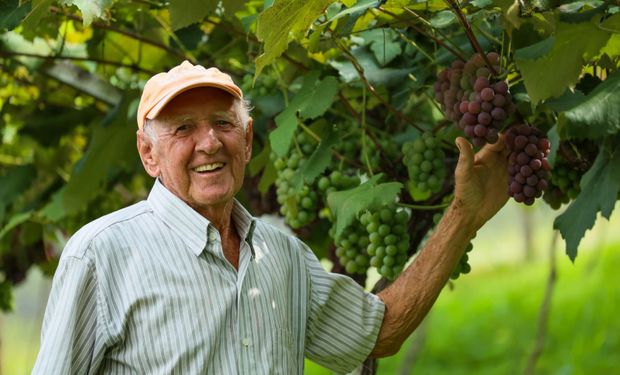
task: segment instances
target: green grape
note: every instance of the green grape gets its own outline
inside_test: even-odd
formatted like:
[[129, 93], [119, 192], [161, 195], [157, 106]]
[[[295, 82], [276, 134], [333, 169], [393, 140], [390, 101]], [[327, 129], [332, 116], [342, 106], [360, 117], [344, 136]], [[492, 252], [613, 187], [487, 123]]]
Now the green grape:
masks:
[[291, 148], [285, 158], [279, 158], [275, 154], [271, 154], [272, 161], [277, 173], [275, 184], [277, 201], [280, 205], [280, 212], [284, 217], [287, 224], [296, 229], [306, 225], [316, 219], [319, 208], [319, 199], [317, 183], [311, 185], [303, 184], [300, 190], [291, 185], [291, 180], [297, 171], [305, 162], [311, 154], [316, 146], [312, 139], [304, 133], [300, 133], [295, 136], [296, 146]]
[[580, 181], [585, 171], [575, 169], [566, 161], [562, 158], [558, 157], [554, 166], [551, 172], [551, 178], [548, 182], [548, 186], [543, 195], [543, 199], [554, 209], [559, 209], [562, 204], [565, 204], [576, 198], [580, 191]]
[[445, 155], [442, 149], [439, 140], [433, 137], [432, 133], [424, 133], [421, 137], [413, 141], [404, 143], [402, 147], [403, 157], [403, 163], [407, 168], [411, 182], [416, 189], [422, 192], [436, 193], [442, 188], [446, 175], [445, 167], [443, 162]]
[[[352, 274], [365, 274], [371, 261], [370, 256], [367, 251], [368, 247], [371, 246], [365, 227], [359, 220], [355, 219], [352, 224], [345, 228], [340, 237], [335, 241], [336, 247], [335, 252], [340, 264], [344, 267], [347, 273]], [[335, 231], [335, 226], [331, 227], [330, 234], [333, 238]]]
[[374, 212], [368, 211], [363, 214], [360, 218], [360, 223], [365, 229], [370, 243], [366, 249], [367, 254], [370, 258], [369, 265], [376, 268], [381, 275], [386, 278], [391, 280], [400, 274], [408, 258], [407, 254], [410, 238], [406, 231], [406, 226], [409, 219], [409, 216], [405, 210], [399, 210], [396, 205], [391, 205]]

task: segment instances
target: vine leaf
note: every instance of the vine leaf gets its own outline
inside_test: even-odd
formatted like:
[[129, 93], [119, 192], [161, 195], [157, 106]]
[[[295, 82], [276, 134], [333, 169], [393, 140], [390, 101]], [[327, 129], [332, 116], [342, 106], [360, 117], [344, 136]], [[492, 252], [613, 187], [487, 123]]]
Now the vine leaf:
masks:
[[15, 199], [27, 189], [35, 178], [38, 173], [33, 165], [26, 165], [24, 166], [18, 166], [11, 169], [5, 174], [0, 177], [0, 224], [4, 219], [6, 209]]
[[542, 41], [543, 45], [526, 47], [525, 51], [517, 50], [515, 54], [515, 62], [523, 77], [525, 86], [533, 104], [535, 105], [542, 100], [562, 95], [567, 88], [573, 86], [577, 82], [582, 70], [583, 63], [588, 59], [597, 55], [600, 50], [607, 42], [610, 37], [610, 33], [599, 28], [591, 21], [577, 24], [558, 23], [554, 42], [548, 53], [539, 58], [537, 54], [549, 48], [549, 40]]
[[8, 0], [0, 3], [0, 29], [6, 29], [11, 30], [18, 26], [24, 17], [29, 13], [31, 8], [30, 3], [26, 3], [19, 5], [20, 2], [17, 0]]
[[370, 30], [360, 33], [360, 35], [367, 42], [377, 61], [382, 67], [388, 64], [402, 53], [402, 49], [400, 44], [397, 39], [399, 35], [391, 29], [386, 29], [383, 28], [379, 29]]
[[34, 212], [33, 210], [28, 210], [30, 211], [23, 212], [16, 214], [10, 218], [6, 225], [0, 230], [0, 240], [8, 233], [13, 229], [19, 225], [29, 220], [33, 216]]
[[303, 119], [313, 119], [323, 114], [332, 104], [338, 91], [338, 81], [335, 77], [329, 76], [319, 81], [320, 72], [314, 71], [307, 75], [304, 80], [301, 89], [290, 103], [275, 119], [275, 121], [278, 127], [270, 133], [269, 137], [272, 148], [276, 155], [281, 157], [285, 156], [289, 148], [294, 132], [297, 127], [298, 115]]
[[327, 198], [328, 205], [330, 209], [336, 217], [336, 230], [335, 237], [338, 239], [346, 227], [351, 224], [356, 216], [364, 210], [371, 210], [393, 202], [403, 186], [400, 182], [377, 183], [382, 178], [382, 173], [374, 176], [364, 183], [352, 189], [330, 193]]
[[565, 134], [567, 138], [585, 138], [596, 139], [604, 137], [610, 134], [614, 134], [620, 131], [620, 94], [620, 72], [615, 72], [586, 96], [580, 96], [581, 100], [572, 108], [561, 113], [559, 117], [559, 130]]
[[99, 18], [105, 18], [105, 10], [111, 5], [112, 1], [110, 0], [65, 0], [64, 2], [71, 5], [72, 4], [77, 6], [80, 10], [82, 14], [83, 23], [86, 27], [90, 25], [94, 19]]
[[216, 8], [218, 1], [212, 0], [201, 1], [198, 7], [196, 0], [170, 0], [169, 9], [171, 26], [173, 30], [178, 30], [200, 21]]
[[300, 191], [304, 182], [311, 184], [329, 165], [331, 162], [331, 149], [336, 143], [341, 142], [333, 126], [329, 126], [322, 136], [321, 141], [316, 149], [304, 163], [297, 170], [291, 179], [291, 183], [294, 188]]
[[583, 175], [580, 185], [582, 191], [565, 212], [556, 218], [554, 222], [554, 229], [558, 229], [566, 242], [566, 253], [573, 262], [576, 257], [579, 244], [586, 231], [592, 228], [595, 222], [597, 213], [600, 211], [605, 218], [609, 219], [614, 207], [620, 187], [620, 153], [619, 149], [611, 150], [602, 148], [590, 170]]
[[[383, 68], [379, 66], [374, 54], [370, 52], [364, 47], [353, 48], [351, 52], [364, 71], [364, 74], [369, 83], [373, 85], [382, 86], [402, 85], [406, 80], [407, 77], [415, 68]], [[344, 82], [348, 83], [361, 80], [358, 72], [349, 60], [330, 61], [329, 63], [332, 67], [338, 71], [341, 78]]]
[[290, 36], [299, 40], [308, 28], [324, 11], [324, 10], [336, 0], [276, 0], [271, 7], [262, 12], [258, 17], [256, 34], [259, 40], [264, 42], [264, 51], [256, 60], [256, 67], [255, 78], [259, 75], [263, 68], [271, 63], [285, 51], [288, 45]]
[[137, 154], [135, 150], [135, 127], [128, 125], [129, 119], [135, 119], [135, 111], [129, 111], [133, 97], [138, 93], [132, 92], [126, 96], [116, 109], [101, 123], [94, 126], [91, 142], [83, 157], [78, 162], [68, 183], [53, 195], [49, 203], [41, 209], [41, 215], [51, 220], [55, 221], [84, 209], [89, 202], [94, 199], [104, 186], [108, 179], [108, 174], [111, 174], [120, 167], [127, 167], [137, 164]]
[[31, 4], [31, 10], [25, 18], [22, 23], [22, 27], [26, 30], [34, 30], [38, 27], [39, 23], [43, 17], [47, 15], [49, 7], [50, 7], [54, 0], [32, 0]]

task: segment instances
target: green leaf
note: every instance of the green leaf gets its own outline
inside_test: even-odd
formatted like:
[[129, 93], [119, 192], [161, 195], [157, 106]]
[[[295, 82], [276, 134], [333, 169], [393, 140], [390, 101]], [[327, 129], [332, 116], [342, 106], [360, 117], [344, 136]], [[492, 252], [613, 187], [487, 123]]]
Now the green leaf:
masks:
[[258, 18], [257, 25], [257, 36], [260, 41], [264, 42], [264, 51], [256, 60], [256, 67], [255, 78], [259, 75], [263, 68], [271, 63], [287, 49], [290, 37], [300, 39], [309, 27], [323, 12], [323, 11], [336, 0], [276, 0], [272, 6], [261, 13]]
[[493, 3], [493, 0], [474, 0], [470, 2], [472, 3], [471, 4], [481, 9], [485, 8], [489, 6]]
[[19, 166], [11, 169], [4, 175], [0, 179], [0, 223], [3, 221], [6, 208], [14, 201], [16, 197], [23, 193], [31, 184], [36, 177], [36, 170], [31, 164], [26, 166]]
[[0, 29], [4, 29], [11, 30], [18, 26], [24, 17], [30, 12], [31, 8], [31, 3], [26, 3], [19, 5], [20, 2], [17, 0], [7, 0], [0, 3]]
[[[371, 84], [378, 86], [383, 86], [402, 85], [403, 81], [414, 69], [413, 67], [409, 68], [383, 68], [379, 66], [374, 54], [363, 48], [352, 49], [352, 53], [362, 67], [366, 78]], [[331, 61], [329, 64], [338, 71], [343, 81], [347, 83], [360, 81], [359, 74], [350, 61]]]
[[601, 49], [600, 54], [606, 54], [611, 57], [620, 55], [620, 13], [617, 13], [612, 16], [608, 18], [601, 24], [601, 28], [613, 32], [611, 37], [605, 46]]
[[39, 25], [39, 23], [43, 17], [47, 15], [49, 8], [54, 0], [32, 0], [31, 5], [31, 10], [23, 21], [21, 26], [26, 30], [32, 31], [36, 29]]
[[437, 13], [431, 18], [430, 22], [433, 27], [438, 28], [442, 28], [447, 27], [451, 25], [456, 21], [456, 17], [454, 13], [450, 10], [444, 10]]
[[540, 58], [549, 53], [553, 47], [555, 43], [555, 37], [552, 36], [532, 45], [516, 50], [514, 54], [514, 58], [520, 60], [531, 60]]
[[366, 40], [370, 44], [370, 48], [379, 64], [383, 66], [388, 64], [402, 53], [401, 45], [394, 39], [397, 39], [398, 35], [394, 30], [385, 28], [375, 29], [360, 33], [360, 36]]
[[203, 20], [208, 14], [216, 9], [218, 1], [214, 0], [207, 0], [198, 2], [194, 0], [170, 0], [169, 8], [171, 25], [173, 30], [178, 30]]
[[376, 0], [360, 0], [353, 6], [349, 6], [345, 3], [346, 8], [342, 10], [328, 19], [328, 23], [334, 21], [348, 15], [352, 15], [361, 13], [365, 11], [370, 8], [374, 8], [380, 4], [380, 1]]
[[[583, 63], [598, 54], [599, 50], [605, 45], [610, 36], [609, 32], [602, 30], [595, 24], [591, 22], [586, 22], [577, 24], [559, 23], [557, 29], [553, 46], [547, 54], [539, 58], [529, 58], [530, 55], [536, 55], [531, 51], [520, 52], [524, 57], [514, 59], [523, 77], [527, 91], [534, 105], [545, 99], [562, 95], [567, 88], [572, 86], [577, 82], [582, 70]], [[540, 52], [540, 46], [534, 48], [534, 52]]]
[[604, 137], [610, 134], [614, 134], [620, 131], [620, 72], [616, 71], [586, 96], [582, 98], [581, 102], [570, 109], [560, 114], [559, 118], [560, 130], [561, 134], [565, 134], [569, 138], [583, 138], [596, 139]]
[[0, 311], [11, 311], [13, 306], [13, 299], [11, 283], [8, 281], [2, 281], [0, 284]]
[[551, 99], [545, 102], [545, 106], [557, 112], [563, 112], [571, 109], [581, 103], [585, 100], [585, 95], [580, 91], [576, 91], [566, 90], [563, 95], [559, 97]]
[[566, 243], [566, 252], [572, 261], [576, 258], [579, 244], [586, 231], [593, 227], [598, 212], [608, 219], [612, 213], [620, 187], [620, 151], [617, 147], [614, 151], [603, 147], [590, 170], [583, 175], [580, 185], [581, 192], [565, 212], [556, 218], [554, 222], [554, 228], [559, 230]]
[[310, 184], [328, 167], [332, 160], [331, 149], [340, 140], [334, 126], [330, 126], [324, 134], [321, 134], [321, 140], [318, 146], [307, 160], [297, 170], [291, 179], [292, 186], [299, 190], [302, 188], [304, 182]]
[[290, 103], [275, 119], [275, 121], [278, 127], [270, 133], [269, 137], [272, 148], [278, 156], [283, 157], [288, 151], [295, 130], [297, 126], [298, 114], [303, 119], [311, 119], [322, 115], [331, 106], [338, 91], [338, 82], [335, 77], [329, 76], [320, 81], [318, 78], [320, 73], [315, 71], [306, 76], [300, 90]]
[[559, 135], [557, 131], [557, 125], [553, 125], [547, 133], [547, 136], [550, 142], [551, 146], [548, 154], [547, 159], [549, 163], [553, 168], [554, 167], [557, 154], [557, 150], [559, 149], [559, 145], [561, 140]]
[[27, 221], [32, 217], [34, 212], [32, 209], [28, 211], [13, 215], [7, 223], [0, 231], [0, 240], [8, 233], [17, 226]]
[[270, 186], [274, 183], [277, 178], [277, 171], [273, 163], [268, 163], [263, 171], [261, 178], [258, 185], [259, 192], [264, 194], [268, 191]]
[[111, 112], [104, 122], [94, 126], [92, 137], [89, 146], [81, 160], [77, 164], [69, 182], [52, 196], [51, 200], [41, 211], [41, 215], [52, 221], [56, 221], [66, 216], [80, 211], [98, 194], [108, 181], [108, 174], [119, 167], [127, 169], [137, 163], [137, 153], [135, 149], [135, 127], [127, 123], [129, 118], [135, 118], [135, 113], [128, 113], [128, 108], [132, 104], [137, 93], [129, 92], [115, 110]]
[[223, 0], [222, 3], [224, 9], [224, 13], [229, 16], [235, 15], [234, 14], [234, 13], [245, 8], [246, 1], [244, 0]]
[[258, 174], [270, 161], [271, 148], [268, 142], [263, 148], [260, 153], [253, 158], [248, 165], [248, 169], [250, 174], [250, 176], [254, 176]]
[[82, 14], [83, 22], [84, 26], [89, 26], [95, 18], [105, 18], [105, 10], [111, 6], [112, 0], [66, 0], [63, 2], [70, 5], [72, 4], [77, 6], [80, 10]]
[[402, 183], [394, 182], [376, 184], [383, 175], [379, 174], [374, 176], [364, 183], [352, 189], [343, 191], [333, 192], [328, 195], [328, 206], [332, 212], [336, 217], [336, 238], [338, 239], [346, 227], [351, 224], [356, 216], [362, 211], [375, 209], [387, 204], [393, 203], [397, 195], [402, 187]]

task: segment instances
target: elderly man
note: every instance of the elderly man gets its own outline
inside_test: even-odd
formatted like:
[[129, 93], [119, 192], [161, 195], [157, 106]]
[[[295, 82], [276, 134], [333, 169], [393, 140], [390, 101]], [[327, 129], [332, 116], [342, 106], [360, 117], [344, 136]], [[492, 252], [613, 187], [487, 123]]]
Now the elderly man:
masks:
[[103, 217], [83, 227], [71, 238], [62, 254], [45, 315], [41, 348], [34, 370], [35, 374], [99, 373], [114, 374], [301, 374], [305, 356], [337, 372], [349, 372], [369, 356], [379, 357], [394, 354], [428, 312], [474, 233], [507, 201], [504, 146], [488, 146], [476, 155], [464, 139], [456, 140], [461, 152], [457, 168], [455, 200], [416, 261], [387, 289], [376, 296], [363, 291], [355, 282], [344, 276], [325, 272], [312, 252], [302, 242], [253, 217], [233, 198], [242, 186], [245, 165], [250, 161], [253, 133], [252, 124], [240, 90], [227, 75], [214, 68], [207, 69], [184, 62], [168, 72], [156, 75], [146, 83], [138, 110], [137, 146], [145, 169], [156, 180], [148, 199]]

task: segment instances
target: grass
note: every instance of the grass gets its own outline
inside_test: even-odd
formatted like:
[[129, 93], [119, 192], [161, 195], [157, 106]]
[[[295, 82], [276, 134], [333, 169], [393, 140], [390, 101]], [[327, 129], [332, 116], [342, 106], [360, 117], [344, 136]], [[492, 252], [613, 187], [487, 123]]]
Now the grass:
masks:
[[[539, 263], [497, 268], [492, 271], [471, 275], [458, 280], [453, 290], [444, 290], [425, 322], [426, 335], [424, 345], [416, 357], [411, 373], [424, 374], [491, 374], [495, 375], [522, 373], [535, 341], [537, 319], [548, 275], [548, 263]], [[542, 356], [538, 359], [535, 374], [609, 374], [620, 373], [620, 281], [620, 244], [581, 256], [574, 265], [564, 256], [558, 256], [558, 276], [553, 295], [546, 339]], [[404, 356], [414, 340], [410, 339], [396, 356], [380, 361], [378, 374], [399, 374]]]

